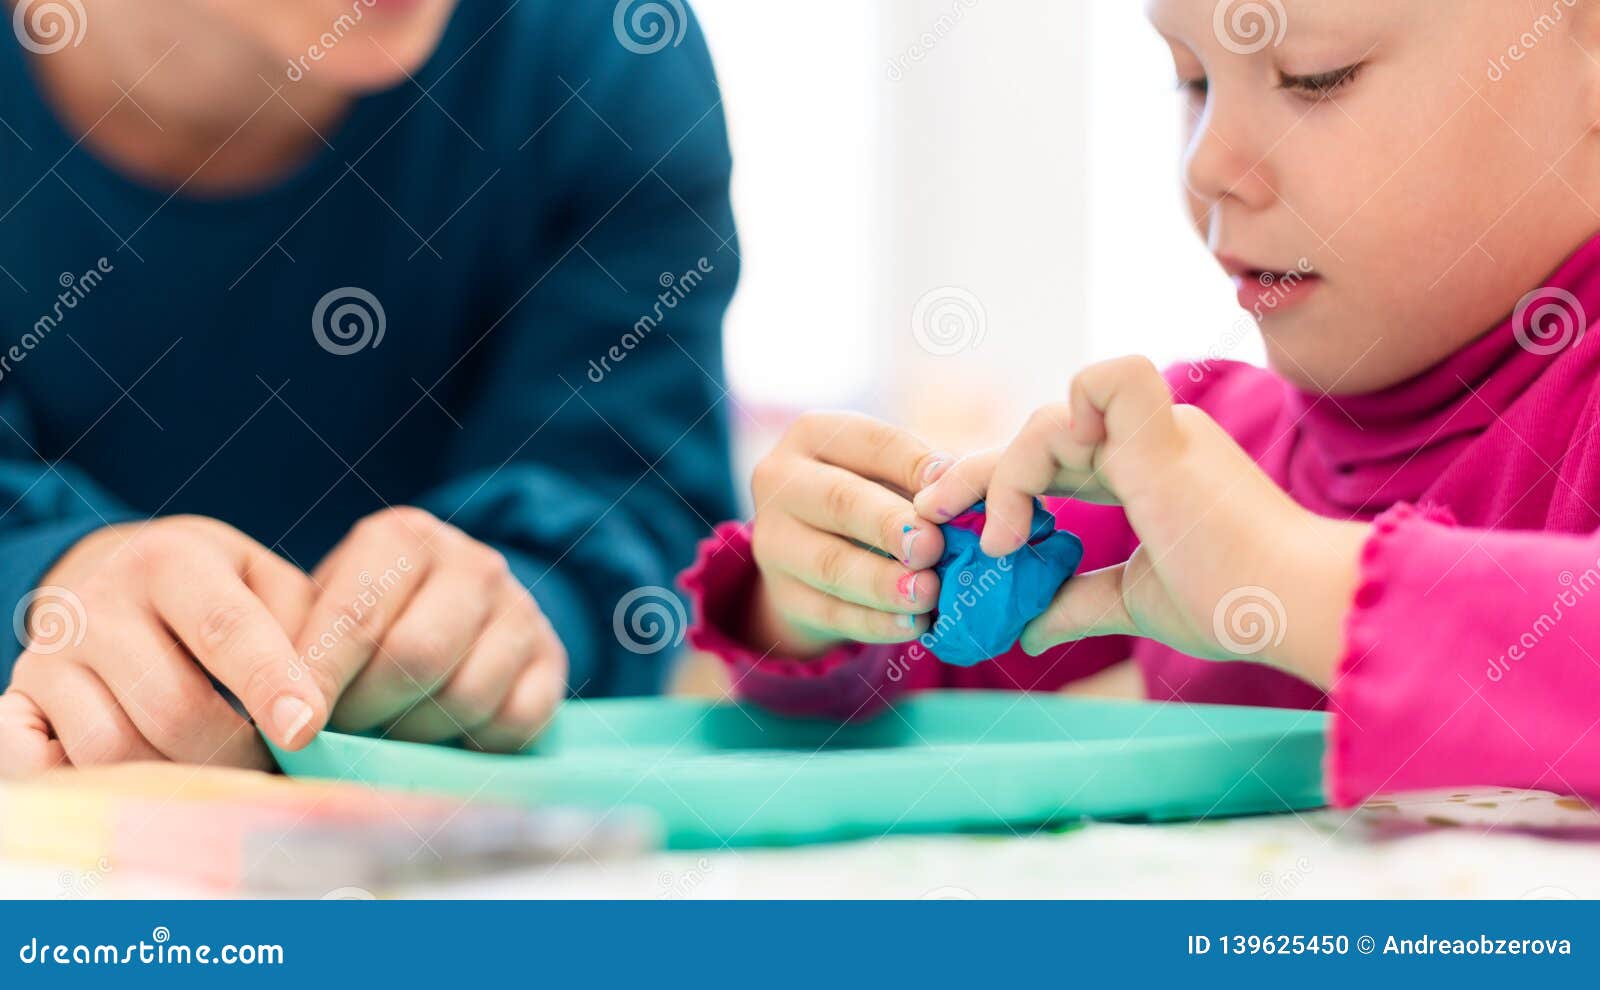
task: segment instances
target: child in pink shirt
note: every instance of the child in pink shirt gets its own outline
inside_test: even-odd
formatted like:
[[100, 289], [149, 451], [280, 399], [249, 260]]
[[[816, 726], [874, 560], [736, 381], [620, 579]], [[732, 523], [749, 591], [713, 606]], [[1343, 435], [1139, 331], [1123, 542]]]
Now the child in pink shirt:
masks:
[[[1066, 402], [1038, 410], [1008, 447], [955, 461], [894, 427], [855, 415], [807, 414], [754, 472], [755, 520], [721, 525], [683, 580], [697, 604], [692, 643], [723, 656], [743, 697], [777, 711], [842, 719], [863, 718], [907, 691], [938, 686], [1052, 691], [1131, 656], [1151, 698], [1329, 709], [1328, 794], [1349, 805], [1380, 791], [1487, 784], [1600, 794], [1600, 335], [1587, 333], [1600, 300], [1600, 4], [1566, 4], [1536, 48], [1511, 63], [1496, 59], [1529, 28], [1524, 4], [1282, 0], [1254, 23], [1212, 0], [1151, 0], [1150, 18], [1172, 49], [1188, 130], [1182, 170], [1195, 227], [1260, 323], [1271, 370], [1214, 361], [1159, 372], [1142, 358], [1116, 360], [1078, 373]], [[1022, 546], [1036, 495], [1087, 546], [1084, 567], [1008, 654], [969, 669], [944, 665], [923, 644], [938, 591], [939, 526], [986, 498], [983, 550], [998, 556]]]

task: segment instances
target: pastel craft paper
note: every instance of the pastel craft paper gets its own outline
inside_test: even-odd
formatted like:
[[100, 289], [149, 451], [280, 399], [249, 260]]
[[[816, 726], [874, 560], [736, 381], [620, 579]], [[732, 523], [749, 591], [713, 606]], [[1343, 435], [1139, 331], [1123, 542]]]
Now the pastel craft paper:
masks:
[[1073, 533], [1056, 529], [1054, 515], [1036, 503], [1028, 542], [1019, 551], [1002, 558], [990, 558], [978, 544], [986, 515], [981, 501], [968, 512], [942, 527], [946, 549], [934, 569], [941, 579], [940, 595], [930, 631], [921, 641], [942, 662], [967, 668], [1010, 651], [1029, 621], [1044, 612], [1061, 586], [1073, 575], [1083, 559], [1083, 544]]

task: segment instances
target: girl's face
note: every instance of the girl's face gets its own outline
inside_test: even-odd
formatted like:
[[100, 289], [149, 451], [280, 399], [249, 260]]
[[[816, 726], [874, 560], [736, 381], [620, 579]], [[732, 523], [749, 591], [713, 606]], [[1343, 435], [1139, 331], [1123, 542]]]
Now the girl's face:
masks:
[[1271, 366], [1296, 384], [1337, 394], [1368, 392], [1398, 383], [1430, 367], [1510, 315], [1520, 300], [1600, 227], [1600, 1], [1585, 0], [1148, 0], [1149, 17], [1170, 45], [1185, 107], [1183, 175], [1195, 228], [1240, 288], [1241, 302], [1258, 313]]
[[358, 93], [388, 88], [415, 73], [436, 48], [457, 0], [195, 0], [259, 43], [284, 67], [284, 73], [292, 82], [313, 81], [332, 89]]

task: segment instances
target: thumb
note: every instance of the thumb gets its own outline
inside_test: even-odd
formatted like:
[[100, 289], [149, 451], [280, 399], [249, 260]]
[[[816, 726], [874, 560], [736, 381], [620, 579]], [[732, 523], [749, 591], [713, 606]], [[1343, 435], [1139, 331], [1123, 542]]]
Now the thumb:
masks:
[[1121, 596], [1127, 568], [1126, 563], [1113, 566], [1078, 575], [1069, 580], [1056, 595], [1049, 608], [1025, 627], [1019, 642], [1028, 655], [1037, 656], [1054, 646], [1087, 638], [1134, 632], [1133, 623]]

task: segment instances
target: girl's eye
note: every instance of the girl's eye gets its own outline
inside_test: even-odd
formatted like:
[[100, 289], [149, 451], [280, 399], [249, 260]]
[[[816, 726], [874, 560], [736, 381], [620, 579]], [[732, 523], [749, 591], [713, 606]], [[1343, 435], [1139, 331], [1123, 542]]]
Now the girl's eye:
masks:
[[1207, 77], [1200, 77], [1195, 79], [1180, 79], [1177, 87], [1180, 92], [1193, 97], [1204, 98], [1208, 92], [1209, 85]]
[[1363, 69], [1363, 62], [1326, 72], [1300, 76], [1294, 76], [1280, 72], [1280, 81], [1279, 88], [1315, 102], [1326, 100], [1352, 83]]

